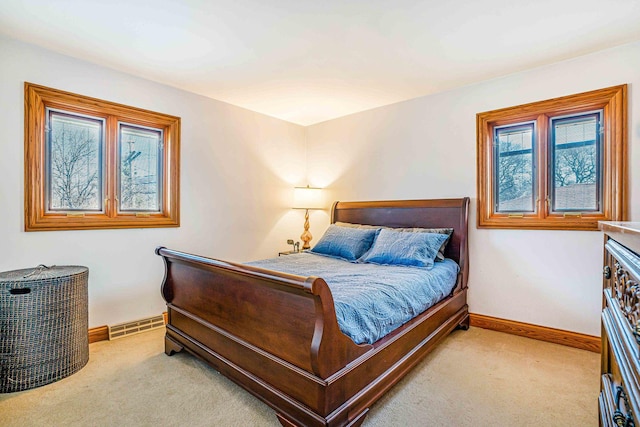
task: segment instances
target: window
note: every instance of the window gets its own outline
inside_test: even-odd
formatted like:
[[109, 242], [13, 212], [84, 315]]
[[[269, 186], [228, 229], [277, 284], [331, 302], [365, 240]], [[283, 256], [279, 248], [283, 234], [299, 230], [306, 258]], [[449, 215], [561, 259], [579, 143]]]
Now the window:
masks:
[[478, 184], [478, 227], [495, 228], [570, 229], [596, 230], [600, 220], [624, 220], [626, 216], [626, 141], [627, 137], [626, 116], [626, 84], [585, 93], [477, 114]]
[[25, 83], [25, 231], [116, 228], [179, 227], [179, 166], [180, 118], [86, 97], [32, 84]]

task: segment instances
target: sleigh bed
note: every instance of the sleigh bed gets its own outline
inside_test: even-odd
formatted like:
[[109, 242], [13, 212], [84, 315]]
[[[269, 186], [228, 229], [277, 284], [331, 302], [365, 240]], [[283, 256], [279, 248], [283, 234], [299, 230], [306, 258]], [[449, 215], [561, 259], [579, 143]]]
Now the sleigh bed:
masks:
[[199, 357], [273, 408], [282, 426], [358, 426], [363, 422], [371, 405], [398, 381], [456, 327], [468, 328], [467, 286], [468, 266], [467, 224], [469, 198], [455, 199], [368, 202], [336, 202], [332, 209], [331, 222], [372, 225], [396, 228], [416, 227], [425, 228], [444, 227], [454, 229], [443, 254], [458, 264], [459, 270], [453, 289], [447, 297], [372, 344], [356, 344], [340, 330], [331, 289], [321, 277], [305, 277], [188, 254], [160, 247], [155, 252], [164, 258], [166, 270], [161, 292], [167, 303], [168, 320], [165, 339], [165, 352], [169, 355], [184, 350]]

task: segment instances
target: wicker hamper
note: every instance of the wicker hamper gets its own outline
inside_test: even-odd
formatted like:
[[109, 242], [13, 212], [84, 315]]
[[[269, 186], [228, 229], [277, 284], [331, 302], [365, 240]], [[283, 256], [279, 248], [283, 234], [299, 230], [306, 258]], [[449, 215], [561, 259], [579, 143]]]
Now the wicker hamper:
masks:
[[0, 393], [16, 392], [41, 386], [59, 380], [76, 372], [86, 365], [89, 358], [88, 335], [88, 268], [80, 266], [40, 266], [36, 268], [0, 272]]

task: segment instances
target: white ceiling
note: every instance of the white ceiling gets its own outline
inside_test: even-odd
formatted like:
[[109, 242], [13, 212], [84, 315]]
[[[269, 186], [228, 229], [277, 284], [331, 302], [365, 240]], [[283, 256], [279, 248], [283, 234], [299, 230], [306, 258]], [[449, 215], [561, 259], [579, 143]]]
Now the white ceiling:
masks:
[[640, 0], [428, 0], [422, 1], [382, 0], [0, 0], [0, 33], [59, 52], [296, 123], [306, 125], [550, 63], [640, 39]]

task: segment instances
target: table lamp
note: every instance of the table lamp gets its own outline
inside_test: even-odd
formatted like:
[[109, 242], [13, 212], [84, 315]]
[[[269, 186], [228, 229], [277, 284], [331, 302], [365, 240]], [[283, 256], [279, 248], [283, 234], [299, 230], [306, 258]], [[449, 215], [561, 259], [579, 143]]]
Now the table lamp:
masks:
[[318, 188], [313, 188], [308, 186], [306, 187], [294, 187], [293, 208], [296, 209], [305, 209], [305, 214], [304, 231], [300, 237], [303, 243], [302, 250], [309, 249], [310, 247], [309, 243], [312, 239], [312, 235], [309, 231], [309, 209], [324, 209], [324, 203], [322, 189]]

